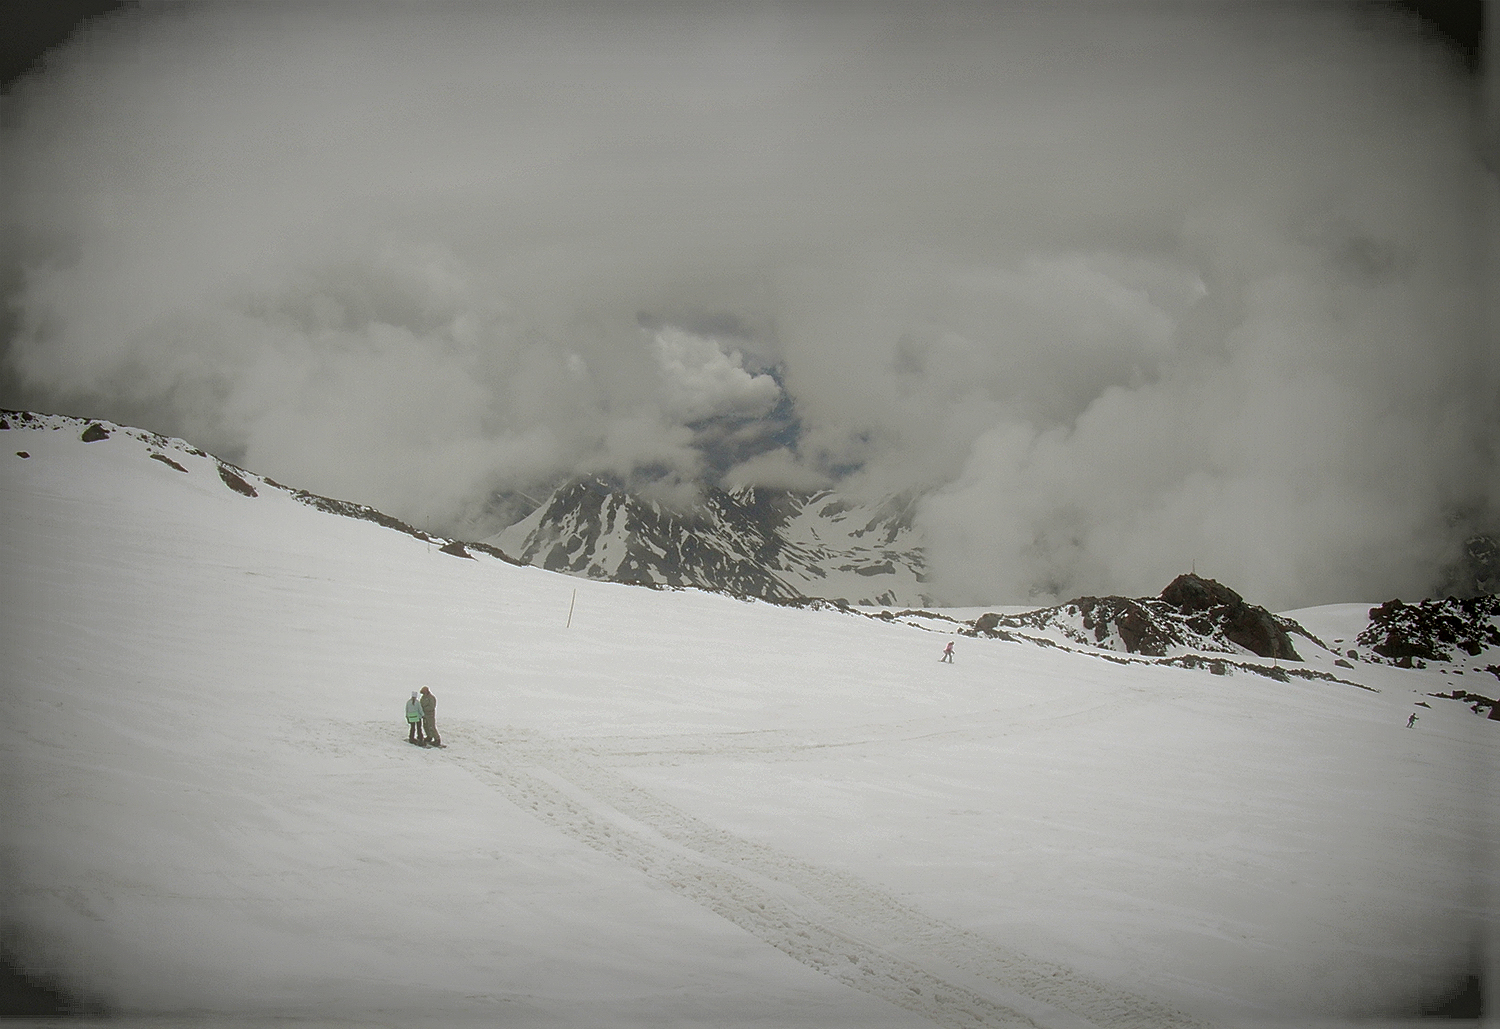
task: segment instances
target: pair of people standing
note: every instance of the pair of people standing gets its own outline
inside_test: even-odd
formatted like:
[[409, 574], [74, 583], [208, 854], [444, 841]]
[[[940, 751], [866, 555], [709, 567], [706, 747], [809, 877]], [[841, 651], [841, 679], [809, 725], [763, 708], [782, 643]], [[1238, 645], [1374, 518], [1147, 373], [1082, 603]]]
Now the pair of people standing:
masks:
[[406, 704], [406, 716], [409, 726], [409, 742], [426, 745], [441, 746], [441, 740], [435, 726], [435, 697], [425, 685], [419, 692], [413, 692]]

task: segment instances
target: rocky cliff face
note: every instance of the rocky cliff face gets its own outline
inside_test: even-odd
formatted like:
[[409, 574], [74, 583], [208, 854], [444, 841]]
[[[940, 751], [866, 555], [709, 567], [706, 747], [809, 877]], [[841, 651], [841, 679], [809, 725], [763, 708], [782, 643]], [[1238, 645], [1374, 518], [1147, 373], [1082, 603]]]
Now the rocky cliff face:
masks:
[[594, 477], [563, 485], [526, 518], [486, 541], [526, 563], [582, 576], [636, 584], [698, 587], [772, 600], [829, 599], [854, 604], [925, 604], [925, 565], [920, 540], [910, 520], [910, 498], [895, 497], [874, 505], [855, 503], [830, 492], [804, 493], [753, 487], [734, 490], [706, 489], [697, 508], [679, 512]]

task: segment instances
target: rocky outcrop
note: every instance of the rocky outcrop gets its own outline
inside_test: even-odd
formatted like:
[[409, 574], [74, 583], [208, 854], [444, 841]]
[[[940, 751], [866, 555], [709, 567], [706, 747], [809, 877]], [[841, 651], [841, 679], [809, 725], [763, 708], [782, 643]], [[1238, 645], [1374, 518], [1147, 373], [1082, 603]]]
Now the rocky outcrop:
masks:
[[1477, 596], [1466, 598], [1449, 597], [1441, 600], [1424, 600], [1416, 604], [1405, 604], [1397, 598], [1369, 611], [1369, 625], [1357, 636], [1357, 642], [1392, 662], [1409, 665], [1413, 660], [1434, 661], [1452, 661], [1456, 650], [1475, 657], [1488, 647], [1500, 647], [1500, 596]]
[[1186, 574], [1178, 577], [1162, 591], [1161, 600], [1180, 610], [1189, 628], [1201, 634], [1221, 633], [1225, 639], [1260, 656], [1300, 661], [1289, 636], [1278, 619], [1263, 607], [1250, 605], [1235, 591], [1214, 580], [1201, 578], [1193, 574]]
[[255, 497], [259, 495], [254, 487], [241, 477], [222, 464], [218, 464], [218, 472], [222, 481], [234, 491], [248, 497]]
[[162, 454], [156, 453], [151, 453], [150, 458], [166, 465], [182, 473], [187, 473], [187, 469], [176, 461]]
[[1289, 634], [1294, 631], [1317, 643], [1300, 625], [1245, 602], [1237, 592], [1215, 581], [1188, 574], [1175, 578], [1157, 598], [1081, 597], [1062, 605], [1009, 616], [986, 614], [975, 622], [975, 632], [987, 635], [1026, 629], [1052, 630], [1075, 643], [1161, 658], [1174, 648], [1229, 653], [1247, 651], [1260, 657], [1301, 662]]

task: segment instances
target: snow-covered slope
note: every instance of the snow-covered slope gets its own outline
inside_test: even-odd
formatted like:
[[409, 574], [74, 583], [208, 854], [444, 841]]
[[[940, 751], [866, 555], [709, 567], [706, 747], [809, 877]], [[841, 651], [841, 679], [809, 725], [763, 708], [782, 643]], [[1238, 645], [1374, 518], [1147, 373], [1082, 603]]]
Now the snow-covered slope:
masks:
[[698, 587], [765, 599], [819, 598], [860, 605], [919, 605], [926, 602], [924, 552], [910, 518], [910, 498], [894, 497], [873, 505], [853, 503], [830, 492], [804, 493], [750, 486], [729, 491], [708, 487], [697, 509], [681, 513], [596, 479], [576, 480], [556, 490], [527, 517], [486, 541], [532, 565], [588, 577], [628, 583]]
[[[33, 972], [123, 1014], [184, 1014], [177, 1026], [218, 1026], [230, 1015], [375, 1025], [900, 1027], [939, 1026], [1155, 1027], [1343, 1024], [1351, 1015], [1408, 1016], [1465, 981], [1493, 910], [1492, 774], [1500, 724], [1433, 694], [1496, 680], [1468, 665], [1408, 670], [1313, 649], [1304, 664], [1343, 680], [1215, 675], [1146, 658], [969, 636], [969, 621], [912, 613], [878, 618], [568, 578], [328, 510], [178, 442], [102, 425], [108, 437], [83, 443], [84, 421], [8, 418], [0, 441], [0, 571], [3, 575], [3, 944]], [[402, 702], [420, 684], [433, 688], [447, 751], [406, 745]], [[1328, 643], [1351, 641], [1366, 624], [1355, 607], [1292, 613]], [[937, 662], [945, 641], [957, 640], [955, 663]]]

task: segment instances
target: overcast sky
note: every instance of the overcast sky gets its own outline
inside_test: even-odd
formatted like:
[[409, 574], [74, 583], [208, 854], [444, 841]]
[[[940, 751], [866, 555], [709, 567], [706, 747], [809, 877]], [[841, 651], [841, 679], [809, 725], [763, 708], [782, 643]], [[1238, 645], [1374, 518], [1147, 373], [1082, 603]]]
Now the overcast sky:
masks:
[[968, 4], [518, 5], [204, 4], [127, 10], [90, 24], [8, 93], [4, 121], [5, 287], [11, 303], [0, 402], [120, 420], [182, 437], [264, 474], [472, 539], [500, 528], [496, 493], [540, 493], [567, 475], [600, 471], [678, 499], [698, 481], [838, 488], [869, 496], [920, 488], [937, 593], [952, 603], [1023, 602], [1090, 593], [1152, 594], [1191, 565], [1273, 608], [1424, 594], [1464, 533], [1497, 527], [1500, 491], [1489, 448], [1500, 435], [1483, 258], [1497, 191], [1480, 158], [1476, 83], [1454, 54], [1387, 10], [1321, 4], [1012, 6]]

